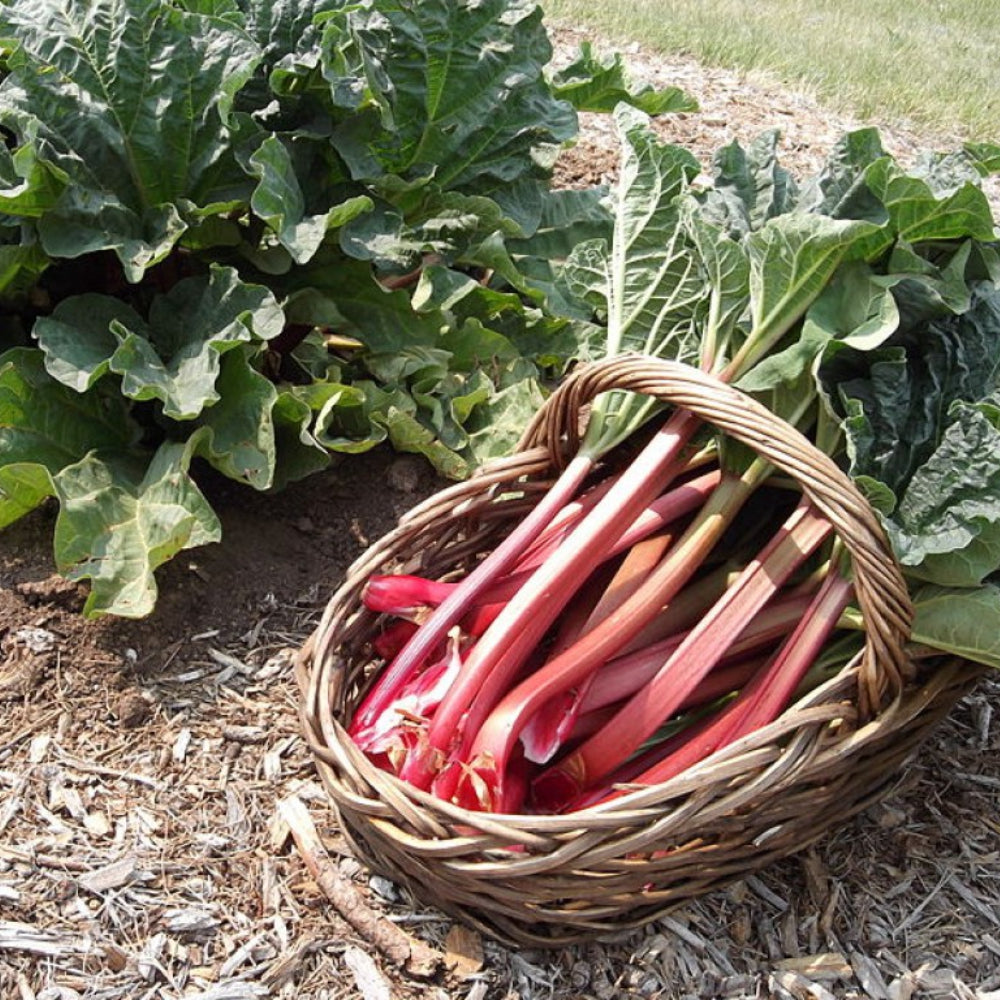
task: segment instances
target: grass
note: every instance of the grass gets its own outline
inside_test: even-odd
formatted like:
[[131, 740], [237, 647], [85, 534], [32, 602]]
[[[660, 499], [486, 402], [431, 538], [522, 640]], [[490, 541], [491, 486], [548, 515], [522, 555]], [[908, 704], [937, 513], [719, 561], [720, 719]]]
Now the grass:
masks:
[[1000, 4], [993, 0], [697, 0], [634, 0], [630, 3], [585, 3], [580, 0], [541, 0], [550, 18], [598, 28], [612, 41], [640, 40], [645, 46], [668, 53], [688, 53], [703, 63], [745, 71], [766, 71], [784, 83], [807, 91], [831, 108], [868, 120], [905, 122], [918, 129], [965, 138], [995, 141], [1000, 135], [1000, 99], [996, 73], [1000, 58]]

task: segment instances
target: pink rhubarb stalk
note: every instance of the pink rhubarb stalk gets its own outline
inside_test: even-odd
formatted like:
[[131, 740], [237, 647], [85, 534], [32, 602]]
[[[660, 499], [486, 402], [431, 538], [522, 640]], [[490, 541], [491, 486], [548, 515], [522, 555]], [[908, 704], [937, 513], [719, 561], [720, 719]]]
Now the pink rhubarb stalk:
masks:
[[[853, 594], [853, 584], [839, 573], [831, 572], [792, 633], [770, 661], [722, 712], [688, 732], [654, 763], [647, 767], [630, 767], [611, 783], [628, 782], [633, 785], [651, 785], [667, 781], [717, 751], [774, 721], [783, 711], [826, 643]], [[588, 805], [625, 794], [634, 788], [607, 789], [604, 795], [587, 795]]]
[[455, 685], [438, 709], [428, 731], [427, 748], [410, 756], [401, 777], [418, 787], [427, 789], [445, 758], [446, 751], [462, 741], [464, 733], [474, 734], [575, 592], [581, 581], [604, 561], [606, 551], [639, 514], [672, 481], [681, 465], [681, 451], [701, 422], [691, 411], [677, 410], [655, 434], [630, 465], [566, 540], [523, 586], [473, 648]]
[[[565, 758], [535, 779], [535, 787], [546, 801], [576, 798], [582, 791], [615, 769], [622, 759], [629, 756], [669, 718], [725, 654], [732, 642], [795, 570], [833, 529], [829, 522], [803, 501], [771, 540], [667, 660], [653, 678], [623, 706], [606, 726]], [[544, 784], [556, 785], [558, 793], [543, 789]]]
[[[540, 764], [548, 763], [569, 740], [592, 735], [595, 730], [592, 724], [595, 714], [632, 696], [653, 678], [667, 658], [676, 650], [688, 635], [687, 631], [671, 635], [642, 649], [616, 656], [597, 669], [577, 690], [564, 692], [548, 701], [530, 719], [520, 734], [528, 760]], [[679, 706], [679, 710], [706, 703], [741, 686], [749, 677], [747, 656], [787, 636], [809, 607], [810, 597], [803, 594], [783, 598], [757, 616], [731, 646], [718, 667], [710, 672], [693, 693]]]
[[464, 579], [462, 588], [457, 588], [445, 598], [383, 673], [356, 710], [354, 720], [359, 729], [370, 726], [390, 705], [402, 684], [423, 665], [443, 641], [448, 633], [470, 609], [493, 582], [510, 570], [524, 551], [567, 503], [571, 501], [583, 482], [593, 469], [595, 459], [582, 452], [571, 461], [555, 483], [532, 510], [503, 541]]
[[[684, 632], [660, 641], [645, 649], [626, 654], [609, 661], [595, 673], [587, 694], [582, 700], [580, 708], [585, 712], [608, 705], [633, 695], [652, 679], [666, 660], [688, 636], [690, 632]], [[809, 595], [799, 595], [776, 600], [772, 606], [764, 609], [733, 642], [726, 652], [724, 659], [728, 660], [741, 657], [787, 636], [809, 607], [810, 599]]]
[[[504, 774], [521, 732], [531, 717], [546, 701], [582, 683], [590, 673], [615, 654], [682, 589], [701, 564], [769, 468], [763, 460], [755, 461], [742, 476], [726, 475], [693, 522], [632, 597], [575, 645], [549, 660], [546, 665], [502, 697], [489, 702], [491, 711], [477, 714], [467, 726], [468, 737], [457, 756], [484, 774], [492, 774], [498, 798], [505, 799]], [[507, 677], [495, 685], [500, 693], [508, 689]], [[495, 681], [492, 675], [484, 679], [484, 685]]]

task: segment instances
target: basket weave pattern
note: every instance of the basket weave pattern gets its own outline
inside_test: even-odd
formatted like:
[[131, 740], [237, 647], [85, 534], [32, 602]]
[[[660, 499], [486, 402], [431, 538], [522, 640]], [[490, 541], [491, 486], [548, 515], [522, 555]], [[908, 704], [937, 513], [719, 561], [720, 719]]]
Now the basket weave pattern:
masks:
[[[980, 669], [961, 660], [936, 660], [931, 670], [918, 671], [905, 654], [912, 606], [876, 516], [845, 474], [795, 430], [740, 392], [684, 365], [636, 355], [581, 367], [553, 394], [531, 424], [517, 452], [414, 508], [352, 566], [297, 660], [303, 722], [322, 780], [354, 849], [381, 873], [413, 887], [416, 896], [507, 942], [551, 946], [640, 925], [693, 897], [743, 876], [804, 847], [887, 792], [901, 764], [979, 676]], [[590, 400], [610, 389], [630, 389], [685, 409], [746, 444], [792, 478], [831, 522], [852, 557], [856, 596], [866, 619], [866, 648], [842, 673], [788, 708], [776, 721], [666, 782], [574, 814], [496, 816], [470, 812], [413, 788], [370, 764], [343, 729], [367, 682], [378, 617], [361, 607], [361, 589], [372, 572], [414, 572], [433, 577], [465, 572], [538, 498], [577, 446], [582, 414]]]

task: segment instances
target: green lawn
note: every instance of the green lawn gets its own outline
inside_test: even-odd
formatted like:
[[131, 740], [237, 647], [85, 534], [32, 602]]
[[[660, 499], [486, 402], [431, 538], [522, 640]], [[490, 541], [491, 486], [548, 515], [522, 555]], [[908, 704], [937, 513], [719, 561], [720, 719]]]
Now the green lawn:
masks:
[[918, 128], [975, 139], [996, 140], [1000, 135], [1000, 95], [997, 90], [1000, 67], [1000, 2], [996, 0], [637, 0], [599, 4], [577, 0], [541, 0], [550, 18], [597, 27], [613, 40], [639, 40], [648, 47], [671, 53], [688, 53], [704, 63], [744, 70], [765, 69], [786, 83], [806, 89], [829, 106], [866, 118], [906, 120]]

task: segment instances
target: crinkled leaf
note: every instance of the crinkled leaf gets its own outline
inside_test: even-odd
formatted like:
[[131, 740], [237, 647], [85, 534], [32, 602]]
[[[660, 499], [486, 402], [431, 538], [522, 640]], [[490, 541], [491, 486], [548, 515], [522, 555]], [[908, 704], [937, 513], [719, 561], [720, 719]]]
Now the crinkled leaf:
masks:
[[183, 279], [165, 294], [154, 299], [146, 322], [132, 308], [117, 300], [95, 295], [74, 296], [61, 302], [51, 317], [40, 318], [34, 327], [50, 373], [65, 384], [82, 392], [109, 370], [121, 376], [121, 392], [136, 400], [160, 399], [165, 415], [177, 420], [191, 419], [221, 397], [216, 385], [220, 367], [220, 356], [243, 342], [275, 338], [284, 327], [284, 315], [271, 292], [262, 286], [243, 283], [232, 268], [213, 267], [208, 276]]
[[331, 451], [350, 454], [363, 452], [387, 441], [397, 450], [422, 454], [443, 474], [451, 478], [464, 478], [471, 471], [465, 460], [443, 444], [432, 430], [416, 418], [416, 401], [400, 388], [383, 387], [366, 380], [359, 380], [350, 385], [333, 385], [318, 387], [306, 395], [313, 397], [311, 405], [321, 402], [315, 425], [315, 433], [318, 440]]
[[[552, 55], [540, 8], [525, 0], [423, 0], [418, 4], [382, 4], [361, 0], [349, 18], [350, 28], [363, 61], [372, 98], [378, 103], [378, 121], [353, 120], [337, 132], [337, 145], [358, 180], [386, 173], [404, 176], [425, 174], [430, 167], [438, 188], [464, 188], [469, 193], [486, 193], [525, 177], [541, 177], [547, 173], [546, 153], [574, 135], [576, 124], [572, 108], [552, 96], [541, 71]], [[343, 57], [336, 51], [324, 55], [327, 60]]]
[[[340, 244], [345, 253], [357, 259], [370, 261], [382, 272], [406, 272], [417, 267], [426, 254], [450, 263], [460, 260], [475, 260], [477, 247], [486, 238], [495, 234], [523, 236], [520, 224], [510, 219], [496, 202], [489, 198], [448, 191], [430, 195], [422, 202], [419, 213], [408, 217], [386, 203], [377, 204], [374, 210], [349, 222], [340, 233]], [[538, 222], [533, 217], [529, 222], [532, 227]]]
[[[37, 242], [22, 242], [18, 239], [7, 242], [0, 238], [0, 301], [14, 302], [27, 296], [49, 264], [49, 259]], [[9, 232], [0, 231], [5, 237]]]
[[297, 396], [294, 387], [288, 387], [279, 392], [272, 411], [277, 456], [271, 488], [279, 491], [290, 483], [300, 480], [329, 466], [331, 461], [330, 453], [320, 443], [312, 432], [313, 412], [307, 403]]
[[25, 143], [12, 152], [4, 145], [0, 145], [0, 212], [24, 218], [39, 218], [55, 204], [65, 187], [66, 175], [52, 164], [40, 161], [36, 148], [37, 128], [32, 121], [24, 127]]
[[291, 296], [287, 306], [289, 322], [327, 327], [336, 333], [355, 338], [375, 353], [390, 352], [401, 344], [410, 343], [434, 345], [447, 323], [438, 311], [415, 313], [406, 290], [389, 291], [373, 279], [370, 268], [362, 262], [323, 249], [307, 267], [297, 270], [288, 283], [287, 289]]
[[987, 142], [967, 142], [963, 148], [981, 175], [986, 176], [1000, 172], [1000, 144]]
[[472, 470], [470, 464], [442, 442], [406, 408], [390, 406], [383, 414], [379, 414], [378, 421], [383, 423], [388, 433], [389, 442], [395, 450], [424, 455], [441, 475], [456, 480], [467, 478]]
[[31, 462], [15, 462], [8, 464], [0, 465], [0, 529], [6, 527], [34, 509], [49, 497], [55, 495], [55, 487], [51, 472], [43, 465]]
[[837, 220], [824, 216], [802, 213], [790, 213], [772, 218], [760, 229], [749, 234], [745, 243], [750, 262], [750, 298], [753, 350], [760, 354], [772, 348], [801, 317], [826, 286], [838, 268], [877, 228], [871, 223], [853, 220]]
[[[347, 5], [346, 0], [241, 0], [238, 6], [242, 8], [246, 30], [261, 49], [263, 67], [269, 72], [282, 71], [287, 74], [299, 63], [318, 64], [322, 27], [315, 22], [324, 14], [342, 9]], [[234, 0], [209, 0], [209, 2], [228, 3], [235, 5]]]
[[251, 169], [259, 181], [251, 199], [251, 206], [255, 214], [270, 227], [297, 264], [304, 264], [314, 256], [330, 229], [345, 225], [357, 216], [371, 209], [372, 201], [367, 196], [359, 195], [319, 213], [309, 214], [306, 210], [306, 200], [289, 154], [284, 144], [276, 136], [269, 136], [250, 157]]
[[108, 372], [120, 342], [115, 330], [120, 329], [144, 329], [145, 323], [132, 307], [119, 299], [99, 293], [87, 293], [62, 300], [49, 316], [38, 317], [32, 331], [45, 355], [46, 369], [53, 378], [79, 393], [84, 393]]
[[905, 328], [918, 326], [935, 318], [968, 311], [972, 300], [971, 279], [973, 240], [951, 243], [946, 249], [936, 244], [934, 261], [920, 254], [916, 248], [903, 241], [897, 242], [887, 262], [887, 275], [879, 279], [887, 288], [892, 287], [899, 306], [901, 325]]
[[905, 172], [896, 162], [886, 157], [870, 165], [865, 172], [865, 182], [886, 208], [893, 228], [898, 237], [910, 243], [934, 240], [960, 239], [967, 237], [988, 241], [994, 239], [994, 226], [989, 203], [980, 187], [967, 176], [958, 179], [941, 168], [930, 170], [921, 176]]
[[511, 382], [509, 386], [494, 393], [486, 404], [478, 409], [467, 426], [468, 436], [465, 452], [470, 458], [473, 465], [477, 466], [489, 460], [511, 454], [516, 447], [525, 429], [544, 401], [544, 395], [537, 381], [530, 377]]
[[9, 73], [0, 96], [0, 120], [18, 136], [17, 156], [35, 160], [66, 180], [65, 191], [40, 219], [39, 229], [45, 250], [53, 256], [72, 257], [99, 250], [114, 250], [129, 280], [138, 282], [146, 268], [165, 257], [185, 230], [187, 204], [205, 204], [217, 198], [218, 164], [229, 155], [228, 113], [235, 95], [251, 74], [260, 56], [257, 46], [231, 21], [180, 10], [162, 0], [22, 0], [0, 8], [0, 34], [16, 46], [8, 59]]
[[181, 281], [166, 294], [155, 299], [150, 310], [148, 329], [134, 330], [115, 324], [115, 332], [120, 342], [111, 362], [111, 369], [122, 376], [122, 392], [137, 400], [156, 398], [162, 401], [165, 414], [174, 419], [190, 419], [221, 397], [216, 385], [222, 354], [242, 342], [272, 339], [284, 329], [284, 314], [271, 292], [265, 287], [242, 282], [233, 269], [214, 267], [207, 278], [192, 278]]
[[706, 318], [701, 333], [701, 355], [709, 365], [717, 355], [721, 355], [748, 308], [750, 268], [748, 257], [742, 244], [733, 239], [720, 227], [709, 222], [700, 211], [700, 207], [694, 198], [686, 198], [683, 204], [685, 230], [698, 255], [709, 289], [709, 299]]
[[[576, 246], [561, 274], [571, 297], [588, 303], [607, 327], [606, 355], [629, 351], [664, 356], [683, 361], [695, 361], [699, 350], [699, 326], [706, 310], [709, 291], [697, 254], [692, 252], [680, 200], [699, 168], [696, 160], [685, 149], [660, 142], [649, 127], [647, 115], [621, 104], [614, 114], [622, 150], [618, 184], [613, 194], [614, 225], [611, 242], [591, 240]], [[588, 426], [588, 446], [603, 451], [631, 432], [656, 405], [652, 397], [609, 392], [594, 410]]]
[[898, 559], [920, 576], [947, 585], [973, 586], [1000, 567], [1000, 469], [995, 456], [1000, 453], [1000, 406], [996, 388], [1000, 384], [1000, 295], [988, 286], [979, 290], [969, 311], [900, 332], [883, 347], [866, 354], [831, 343], [819, 374], [843, 421], [852, 473], [878, 496]]
[[578, 111], [599, 112], [611, 112], [621, 102], [629, 104], [650, 115], [655, 115], [672, 112], [688, 112], [698, 110], [698, 101], [677, 87], [657, 89], [647, 83], [633, 80], [625, 60], [619, 52], [598, 57], [589, 41], [580, 45], [579, 54], [573, 62], [550, 75], [550, 83], [556, 96], [571, 103]]
[[611, 238], [613, 219], [608, 203], [608, 192], [601, 187], [580, 190], [566, 189], [552, 191], [544, 200], [542, 213], [532, 234], [528, 239], [506, 241], [509, 251], [523, 264], [523, 257], [531, 257], [550, 262], [565, 260], [577, 244], [590, 240]]
[[957, 402], [949, 410], [949, 422], [934, 452], [910, 480], [888, 527], [898, 559], [906, 566], [918, 567], [917, 576], [947, 586], [975, 586], [1000, 567], [1000, 461], [1000, 395], [991, 404], [978, 406]]
[[474, 316], [484, 320], [523, 313], [524, 308], [520, 298], [514, 293], [493, 289], [463, 272], [436, 265], [429, 265], [421, 270], [420, 277], [411, 299], [412, 307], [419, 312], [428, 312], [434, 310], [445, 310], [461, 318]]
[[276, 459], [276, 448], [272, 412], [278, 394], [274, 385], [250, 365], [246, 348], [231, 351], [222, 357], [215, 387], [220, 400], [204, 411], [199, 422], [202, 429], [198, 451], [216, 468], [232, 479], [246, 483], [259, 490], [268, 489], [272, 484]]
[[893, 491], [901, 494], [915, 471], [929, 459], [944, 436], [953, 404], [961, 401], [976, 402], [989, 396], [997, 382], [1000, 359], [1000, 305], [995, 294], [981, 293], [974, 308], [961, 316], [938, 320], [920, 328], [902, 332], [882, 348], [866, 354], [838, 345], [825, 356], [819, 375], [836, 402], [840, 399], [851, 442], [852, 474], [867, 475], [885, 482]]
[[680, 360], [691, 360], [697, 348], [693, 322], [704, 306], [705, 288], [695, 255], [690, 252], [677, 200], [700, 168], [692, 155], [680, 147], [664, 144], [648, 129], [648, 119], [634, 110], [620, 107], [615, 116], [622, 147], [620, 178], [614, 194], [614, 227], [610, 246], [604, 240], [591, 240], [577, 246], [567, 262], [563, 275], [576, 295], [598, 308], [607, 317], [607, 352], [638, 351], [653, 354], [662, 353]]
[[86, 615], [114, 614], [126, 617], [142, 617], [153, 609], [157, 591], [153, 570], [182, 550], [220, 540], [221, 532], [219, 521], [187, 472], [190, 459], [189, 445], [168, 442], [160, 447], [147, 469], [112, 454], [94, 452], [54, 477], [60, 506], [55, 532], [55, 555], [59, 571], [72, 580], [90, 579], [92, 587], [83, 611]]
[[959, 589], [927, 585], [917, 588], [913, 594], [915, 615], [911, 635], [914, 642], [993, 667], [1000, 667], [1000, 586], [988, 585], [972, 589]]
[[387, 436], [384, 426], [373, 422], [371, 414], [393, 397], [369, 381], [359, 380], [351, 384], [331, 383], [298, 389], [296, 395], [317, 412], [314, 424], [314, 431], [317, 441], [330, 451], [348, 454], [362, 453], [383, 442]]
[[818, 173], [802, 184], [797, 201], [797, 210], [812, 212], [836, 218], [863, 219], [882, 226], [887, 220], [888, 216], [883, 203], [874, 195], [866, 182], [865, 174], [868, 167], [885, 156], [879, 133], [873, 127], [849, 131], [838, 140]]
[[139, 428], [129, 415], [127, 402], [115, 394], [97, 391], [81, 394], [58, 383], [46, 372], [41, 351], [27, 348], [17, 348], [0, 355], [0, 466], [22, 462], [30, 462], [44, 467], [54, 474], [94, 449], [110, 449], [129, 450], [139, 438]]
[[899, 311], [893, 294], [862, 261], [851, 261], [841, 267], [823, 292], [807, 311], [798, 340], [784, 350], [770, 353], [739, 380], [738, 386], [746, 391], [760, 391], [773, 388], [779, 384], [792, 382], [809, 372], [826, 345], [833, 340], [859, 350], [874, 349], [886, 341], [899, 327]]
[[280, 487], [329, 465], [329, 455], [311, 433], [313, 414], [311, 407], [290, 388], [280, 391], [251, 365], [252, 348], [242, 347], [224, 355], [217, 385], [221, 401], [204, 411], [199, 421], [199, 429], [192, 438], [198, 453], [227, 476], [261, 490]]
[[708, 219], [737, 237], [758, 230], [770, 219], [789, 212], [795, 200], [796, 189], [790, 173], [779, 164], [777, 156], [778, 131], [771, 130], [761, 133], [746, 149], [735, 141], [717, 151], [714, 156], [714, 174], [712, 187], [705, 195], [705, 214]]

